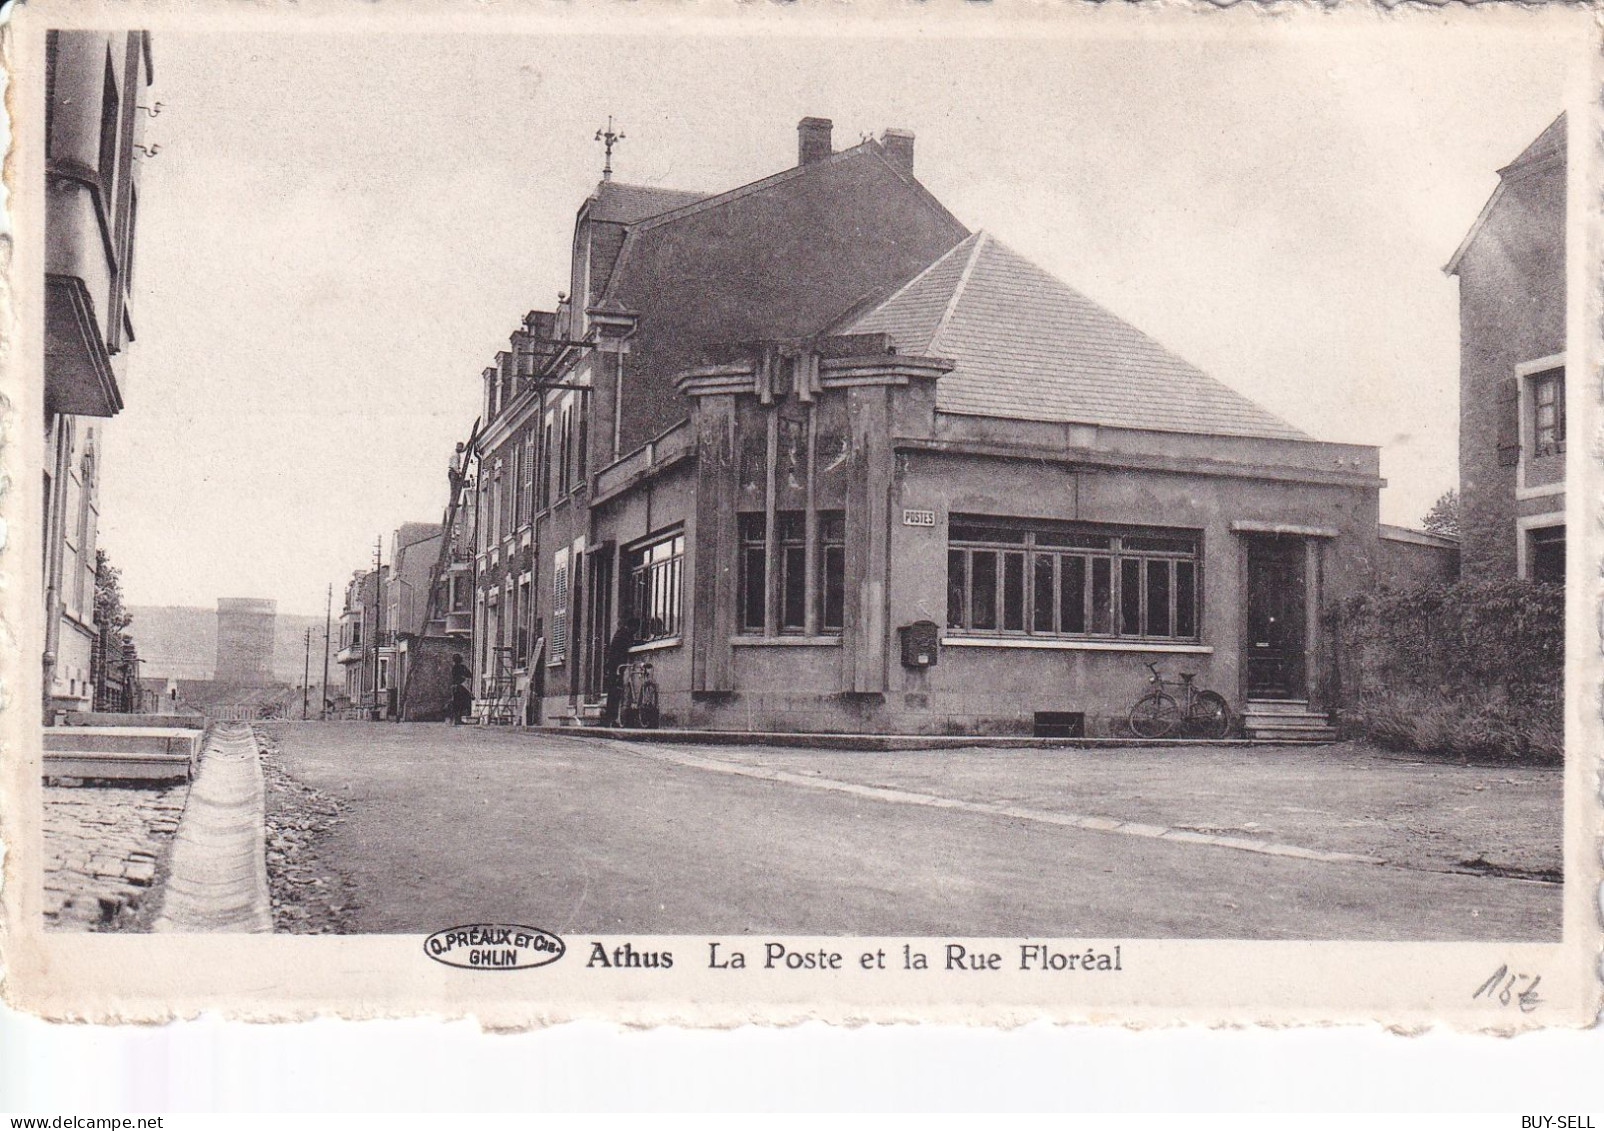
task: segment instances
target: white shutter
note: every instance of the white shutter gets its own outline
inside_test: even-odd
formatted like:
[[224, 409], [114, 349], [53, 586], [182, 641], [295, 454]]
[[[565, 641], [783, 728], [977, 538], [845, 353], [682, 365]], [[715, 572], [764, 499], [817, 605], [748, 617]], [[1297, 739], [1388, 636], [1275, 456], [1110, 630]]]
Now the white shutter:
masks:
[[553, 581], [553, 611], [549, 646], [552, 662], [559, 662], [565, 659], [568, 631], [568, 549], [557, 550], [554, 556]]

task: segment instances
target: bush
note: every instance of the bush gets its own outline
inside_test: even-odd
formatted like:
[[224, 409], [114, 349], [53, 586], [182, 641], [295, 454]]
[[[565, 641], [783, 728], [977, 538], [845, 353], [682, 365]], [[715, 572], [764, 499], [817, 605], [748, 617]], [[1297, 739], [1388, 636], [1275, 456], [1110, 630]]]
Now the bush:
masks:
[[1401, 591], [1384, 590], [1351, 598], [1331, 614], [1338, 651], [1336, 695], [1346, 730], [1387, 748], [1481, 760], [1514, 759], [1557, 761], [1563, 756], [1564, 586], [1510, 580], [1432, 585]]

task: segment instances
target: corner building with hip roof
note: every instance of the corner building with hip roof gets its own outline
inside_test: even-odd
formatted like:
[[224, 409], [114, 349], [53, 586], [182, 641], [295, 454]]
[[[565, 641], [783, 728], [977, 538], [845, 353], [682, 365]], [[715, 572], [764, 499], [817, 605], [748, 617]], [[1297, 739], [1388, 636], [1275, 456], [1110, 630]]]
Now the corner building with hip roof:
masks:
[[1378, 449], [1316, 441], [1212, 378], [986, 233], [967, 230], [914, 177], [914, 135], [900, 129], [835, 152], [828, 120], [801, 121], [796, 167], [713, 197], [603, 181], [576, 214], [570, 289], [555, 311], [531, 311], [484, 377], [484, 407], [476, 441], [474, 668], [482, 715], [494, 701], [501, 722], [597, 722], [608, 684], [607, 645], [621, 625], [634, 625], [633, 658], [652, 662], [663, 726], [743, 731], [1115, 735], [1147, 683], [1147, 662], [1223, 694], [1239, 712], [1256, 704], [1321, 721], [1336, 696], [1334, 647], [1321, 613], [1378, 579]]

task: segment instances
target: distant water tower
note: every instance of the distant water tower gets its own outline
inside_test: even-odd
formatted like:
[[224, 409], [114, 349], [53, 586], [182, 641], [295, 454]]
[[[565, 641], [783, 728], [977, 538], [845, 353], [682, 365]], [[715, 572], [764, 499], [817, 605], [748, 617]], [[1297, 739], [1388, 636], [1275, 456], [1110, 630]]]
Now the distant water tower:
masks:
[[276, 601], [268, 599], [240, 598], [219, 598], [217, 604], [217, 645], [214, 678], [218, 682], [248, 686], [263, 686], [272, 682], [276, 608]]

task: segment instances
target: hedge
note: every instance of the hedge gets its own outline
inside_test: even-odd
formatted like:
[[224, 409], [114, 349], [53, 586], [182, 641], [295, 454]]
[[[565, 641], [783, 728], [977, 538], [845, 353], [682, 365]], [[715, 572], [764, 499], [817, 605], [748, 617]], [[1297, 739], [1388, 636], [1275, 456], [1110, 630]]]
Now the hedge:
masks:
[[1471, 758], [1558, 761], [1563, 754], [1564, 586], [1517, 580], [1498, 580], [1380, 591], [1351, 598], [1331, 613], [1338, 650], [1336, 695], [1344, 728], [1390, 748]]

